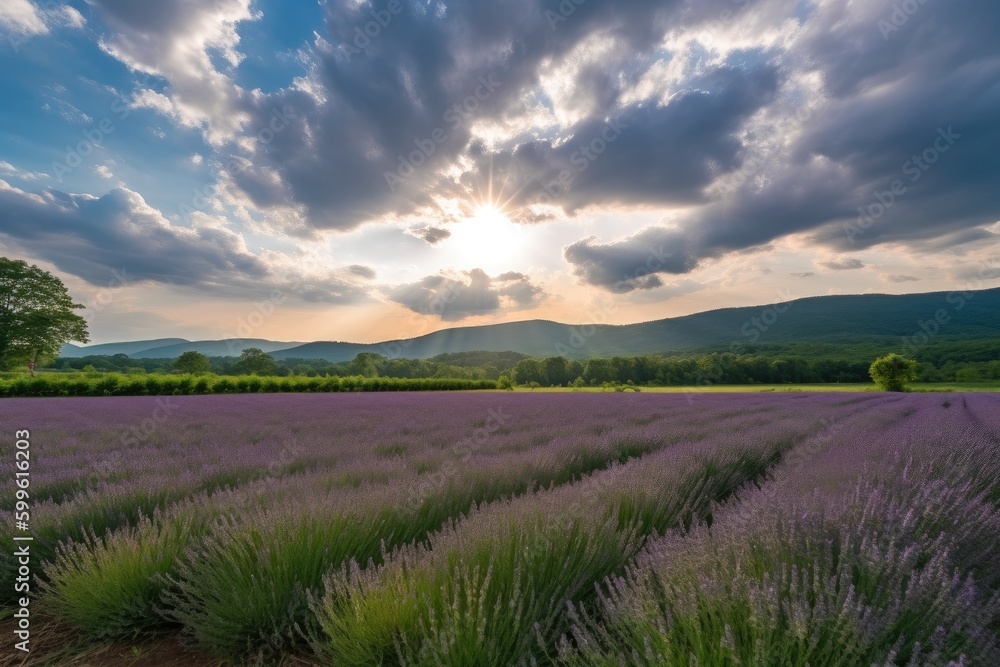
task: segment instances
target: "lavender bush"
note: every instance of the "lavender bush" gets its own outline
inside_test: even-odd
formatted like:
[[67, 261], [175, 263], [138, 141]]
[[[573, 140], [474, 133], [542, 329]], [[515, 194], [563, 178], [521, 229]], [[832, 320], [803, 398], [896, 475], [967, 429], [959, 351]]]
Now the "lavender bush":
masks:
[[[993, 395], [775, 394], [604, 394], [410, 393], [10, 399], [0, 402], [0, 420], [27, 424], [33, 431], [33, 526], [42, 596], [37, 607], [95, 638], [130, 636], [139, 631], [179, 626], [187, 642], [226, 658], [271, 662], [290, 651], [311, 651], [322, 664], [488, 665], [999, 664], [996, 630], [1000, 621], [1000, 403]], [[14, 561], [0, 553], [1, 590], [13, 591]]]

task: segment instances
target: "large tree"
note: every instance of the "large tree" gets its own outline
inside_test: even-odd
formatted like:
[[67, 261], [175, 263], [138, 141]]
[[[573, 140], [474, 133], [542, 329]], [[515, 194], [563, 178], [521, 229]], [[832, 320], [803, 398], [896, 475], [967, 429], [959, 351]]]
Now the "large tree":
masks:
[[211, 364], [209, 359], [204, 355], [196, 351], [187, 351], [174, 361], [173, 367], [176, 371], [195, 375], [208, 373], [211, 369]]
[[7, 365], [27, 363], [33, 374], [33, 367], [44, 359], [55, 356], [63, 345], [71, 341], [90, 342], [86, 320], [72, 311], [85, 307], [73, 302], [64, 284], [58, 278], [34, 265], [29, 265], [24, 261], [0, 257], [0, 364]]
[[272, 376], [276, 374], [278, 370], [278, 366], [273, 357], [258, 348], [247, 348], [241, 354], [240, 360], [236, 365], [239, 372], [247, 374], [266, 376]]

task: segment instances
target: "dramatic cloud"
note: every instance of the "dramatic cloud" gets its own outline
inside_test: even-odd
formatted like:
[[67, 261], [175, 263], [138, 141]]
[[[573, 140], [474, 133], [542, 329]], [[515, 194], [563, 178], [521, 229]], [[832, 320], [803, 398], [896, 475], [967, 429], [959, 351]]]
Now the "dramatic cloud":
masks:
[[418, 313], [437, 316], [444, 321], [457, 321], [470, 317], [496, 314], [503, 309], [519, 310], [535, 306], [543, 292], [540, 287], [530, 282], [529, 277], [516, 273], [508, 273], [492, 278], [480, 269], [475, 269], [461, 276], [451, 277], [441, 275], [428, 276], [417, 282], [396, 286], [386, 291], [388, 299]]
[[197, 224], [191, 228], [172, 225], [138, 194], [125, 188], [116, 188], [100, 198], [87, 195], [70, 194], [51, 189], [38, 193], [27, 193], [0, 180], [0, 229], [33, 255], [46, 258], [63, 271], [80, 277], [98, 287], [117, 281], [133, 283], [150, 282], [175, 285], [243, 297], [265, 295], [276, 289], [304, 300], [343, 303], [361, 300], [366, 292], [350, 282], [334, 278], [324, 279], [315, 272], [305, 276], [296, 273], [295, 262], [288, 260], [285, 267], [271, 264], [248, 250], [242, 237], [204, 217], [196, 217]]
[[[311, 74], [293, 88], [255, 100], [251, 128], [266, 127], [275, 109], [290, 109], [295, 118], [265, 146], [252, 146], [252, 165], [228, 172], [234, 195], [264, 210], [293, 211], [312, 227], [345, 229], [385, 215], [435, 215], [445, 222], [453, 214], [448, 202], [466, 199], [489, 178], [508, 181], [521, 192], [509, 203], [519, 209], [550, 193], [568, 213], [591, 204], [698, 201], [705, 186], [741, 164], [739, 127], [773, 99], [780, 83], [779, 69], [756, 54], [738, 66], [716, 65], [703, 68], [705, 73], [642, 97], [627, 94], [657, 61], [663, 35], [689, 12], [684, 2], [666, 2], [654, 11], [646, 3], [591, 1], [555, 30], [542, 17], [548, 5], [542, 1], [522, 0], [498, 12], [469, 1], [450, 3], [442, 16], [407, 4], [375, 38], [358, 38], [358, 30], [371, 20], [365, 5], [327, 4], [327, 29], [330, 35], [318, 40], [310, 56]], [[553, 94], [555, 86], [576, 92], [552, 100], [567, 109], [524, 104], [527, 98]], [[597, 43], [617, 54], [635, 54], [592, 61], [589, 48]], [[566, 71], [552, 69], [557, 61], [566, 63]]]
[[652, 227], [621, 241], [602, 243], [594, 236], [568, 246], [564, 252], [565, 258], [573, 266], [574, 274], [586, 283], [617, 293], [654, 289], [664, 284], [657, 274], [681, 274], [691, 272], [697, 264], [697, 259], [693, 257], [687, 240], [675, 229]]
[[[306, 299], [352, 304], [381, 289], [389, 300], [423, 313], [460, 286], [442, 319], [452, 321], [483, 314], [500, 318], [535, 305], [544, 296], [537, 282], [569, 288], [564, 309], [581, 308], [600, 292], [630, 294], [629, 305], [667, 302], [710, 283], [737, 292], [734, 271], [749, 252], [759, 269], [745, 279], [768, 284], [795, 277], [819, 294], [834, 287], [861, 290], [939, 279], [965, 258], [984, 256], [1000, 239], [1000, 40], [1000, 5], [993, 0], [912, 3], [913, 11], [900, 13], [900, 0], [698, 0], [589, 0], [579, 3], [550, 0], [304, 3], [293, 8], [271, 0], [89, 1], [87, 19], [66, 6], [10, 0], [0, 5], [0, 30], [14, 49], [0, 50], [8, 75], [0, 85], [11, 125], [0, 166], [0, 230], [9, 244], [94, 283], [126, 265], [144, 280], [226, 293], [297, 283]], [[53, 156], [88, 163], [60, 176], [60, 192], [26, 193], [46, 185]], [[889, 254], [948, 258], [921, 271], [896, 268]], [[51, 47], [51, 58], [13, 58], [21, 39]], [[202, 214], [174, 215], [194, 197]], [[109, 113], [110, 95], [133, 114]]]

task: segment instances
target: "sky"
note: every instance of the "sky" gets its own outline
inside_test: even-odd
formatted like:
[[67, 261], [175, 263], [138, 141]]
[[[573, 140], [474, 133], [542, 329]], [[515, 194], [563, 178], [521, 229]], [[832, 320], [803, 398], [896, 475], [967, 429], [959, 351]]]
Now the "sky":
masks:
[[928, 292], [1000, 287], [1000, 4], [993, 0], [455, 0], [451, 1], [107, 0], [2, 0], [0, 21], [0, 255], [28, 260], [58, 275], [85, 309], [93, 343], [154, 338], [377, 341], [411, 337], [450, 327], [536, 319], [575, 323], [627, 323], [826, 294]]

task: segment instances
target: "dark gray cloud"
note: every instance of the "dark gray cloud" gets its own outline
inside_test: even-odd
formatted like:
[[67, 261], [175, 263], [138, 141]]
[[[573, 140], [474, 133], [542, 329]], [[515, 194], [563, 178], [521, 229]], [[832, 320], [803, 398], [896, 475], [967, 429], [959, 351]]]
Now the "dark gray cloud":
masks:
[[479, 167], [464, 176], [469, 188], [488, 179], [491, 172], [520, 185], [520, 192], [512, 204], [522, 222], [536, 221], [519, 216], [522, 210], [529, 217], [536, 214], [525, 206], [538, 203], [555, 203], [570, 215], [588, 205], [633, 205], [690, 203], [704, 201], [703, 190], [721, 174], [734, 171], [742, 165], [742, 145], [735, 135], [740, 125], [774, 98], [780, 79], [777, 70], [766, 64], [751, 69], [722, 67], [690, 81], [690, 86], [667, 105], [638, 104], [620, 108], [610, 117], [589, 118], [571, 129], [572, 139], [556, 144], [551, 140], [524, 142], [508, 154], [481, 155]]
[[69, 194], [51, 189], [33, 195], [11, 188], [1, 188], [0, 193], [0, 230], [14, 238], [16, 242], [62, 269], [96, 285], [107, 284], [111, 270], [121, 270], [139, 280], [191, 285], [237, 280], [259, 280], [268, 276], [268, 268], [263, 261], [245, 250], [239, 237], [228, 230], [214, 227], [186, 228], [173, 227], [137, 193], [124, 188], [117, 188], [100, 197]]
[[905, 275], [891, 275], [883, 274], [881, 277], [888, 282], [896, 284], [901, 283], [921, 281], [921, 278], [913, 276]]
[[303, 280], [295, 275], [284, 275], [245, 247], [242, 237], [225, 227], [200, 225], [189, 228], [172, 225], [137, 193], [125, 188], [117, 188], [100, 197], [72, 194], [50, 189], [34, 194], [15, 189], [0, 180], [0, 231], [30, 255], [50, 261], [61, 270], [79, 277], [93, 285], [152, 282], [204, 290], [241, 297], [267, 295], [276, 290], [305, 301], [347, 303], [367, 299], [365, 290], [348, 281], [312, 276]]
[[439, 275], [427, 276], [417, 282], [395, 286], [385, 291], [388, 299], [418, 313], [436, 316], [445, 321], [456, 321], [475, 316], [496, 314], [504, 310], [514, 310], [527, 308], [537, 304], [543, 294], [542, 288], [532, 283], [529, 277], [512, 272], [493, 278], [480, 269], [475, 269], [458, 278]]
[[[543, 187], [567, 169], [579, 171], [558, 202], [569, 211], [591, 204], [695, 201], [715, 176], [739, 166], [741, 144], [734, 135], [742, 123], [772, 99], [780, 82], [779, 69], [760, 54], [737, 66], [712, 67], [691, 81], [669, 105], [622, 101], [621, 96], [657, 63], [662, 35], [692, 19], [690, 6], [678, 0], [657, 3], [590, 0], [553, 29], [544, 13], [559, 6], [546, 0], [517, 0], [497, 9], [467, 0], [448, 4], [443, 16], [408, 3], [361, 53], [353, 53], [356, 29], [371, 20], [368, 11], [356, 11], [342, 3], [327, 3], [326, 36], [312, 55], [312, 88], [286, 90], [255, 100], [249, 128], [266, 128], [277, 110], [290, 109], [292, 120], [265, 145], [256, 144], [253, 160], [227, 172], [235, 185], [262, 209], [300, 207], [312, 227], [345, 229], [386, 214], [406, 215], [434, 205], [430, 193], [465, 196], [484, 178], [491, 162], [501, 178], [517, 179], [525, 190], [518, 203], [543, 195]], [[525, 112], [525, 97], [536, 96], [543, 63], [558, 60], [597, 34], [618, 42], [617, 58], [580, 67], [567, 106], [584, 112], [581, 121], [543, 140], [533, 130], [487, 153], [469, 134], [473, 122], [503, 122]], [[457, 183], [440, 175], [462, 156], [473, 159], [471, 171]], [[618, 117], [628, 128], [606, 127]]]
[[825, 262], [821, 262], [820, 266], [834, 271], [855, 270], [860, 269], [865, 267], [865, 264], [856, 258], [845, 258], [843, 259], [833, 260]]
[[377, 273], [373, 268], [362, 265], [352, 265], [347, 267], [349, 272], [362, 278], [371, 279], [376, 277]]
[[[1000, 42], [987, 36], [1000, 19], [1000, 5], [980, 0], [965, 0], [951, 4], [927, 3], [885, 39], [876, 22], [893, 14], [895, 2], [882, 0], [861, 7], [833, 1], [807, 11], [799, 38], [775, 60], [783, 64], [786, 82], [811, 74], [819, 75], [823, 88], [799, 119], [791, 121], [796, 105], [785, 100], [785, 114], [796, 131], [779, 137], [788, 145], [756, 165], [748, 144], [737, 155], [750, 177], [683, 219], [679, 231], [661, 232], [688, 255], [687, 265], [805, 231], [818, 243], [843, 252], [892, 242], [930, 250], [971, 243], [990, 244], [996, 237], [982, 228], [1000, 219], [1000, 190], [990, 185], [1000, 179], [1000, 126], [994, 121], [1000, 111]], [[576, 251], [567, 257], [585, 282], [611, 286], [642, 257], [609, 252], [586, 255]], [[734, 19], [740, 21], [754, 13], [752, 9]], [[587, 249], [593, 242], [583, 240], [577, 246]]]
[[448, 230], [440, 227], [428, 226], [422, 226], [411, 229], [410, 233], [432, 245], [435, 245], [451, 237], [452, 233]]
[[813, 272], [799, 272], [795, 273], [791, 273], [790, 275], [797, 278], [803, 279], [815, 276], [816, 274]]
[[579, 241], [565, 248], [564, 256], [573, 267], [574, 272], [583, 282], [618, 293], [653, 289], [664, 285], [658, 274], [685, 274], [695, 269], [699, 260], [692, 248], [690, 241], [677, 229], [662, 227], [651, 227], [623, 240], [603, 244], [595, 236]]
[[[588, 0], [563, 13], [555, 0], [514, 0], [502, 3], [462, 0], [433, 6], [403, 1], [402, 10], [358, 51], [357, 34], [383, 4], [326, 3], [318, 40], [303, 56], [309, 72], [303, 83], [274, 92], [253, 94], [220, 84], [208, 59], [172, 59], [178, 38], [193, 48], [212, 47], [193, 27], [208, 17], [225, 22], [249, 15], [245, 0], [207, 5], [189, 0], [170, 0], [147, 7], [121, 0], [95, 0], [94, 4], [118, 32], [106, 42], [124, 61], [139, 67], [162, 60], [176, 111], [189, 122], [218, 123], [231, 140], [216, 158], [225, 185], [295, 233], [357, 227], [361, 222], [421, 215], [435, 220], [415, 234], [432, 245], [446, 238], [450, 211], [440, 199], [471, 199], [488, 179], [510, 183], [512, 215], [522, 223], [542, 223], [592, 207], [676, 206], [685, 210], [675, 226], [648, 228], [619, 241], [585, 238], [565, 248], [565, 257], [582, 282], [618, 292], [663, 290], [663, 276], [687, 273], [708, 261], [795, 234], [841, 254], [893, 242], [932, 251], [947, 246], [993, 243], [996, 237], [982, 228], [1000, 219], [1000, 39], [1000, 5], [992, 0], [915, 3], [916, 11], [900, 19], [897, 0], [802, 2]], [[789, 25], [797, 21], [798, 28], [719, 58], [701, 46], [685, 53], [680, 39], [708, 28], [724, 45], [728, 29], [743, 29], [743, 37]], [[220, 231], [194, 230], [224, 254], [184, 258], [214, 266], [232, 262], [236, 274], [263, 270]], [[569, 64], [561, 98], [541, 85], [545, 70]], [[504, 138], [487, 146], [474, 137], [473, 125], [506, 127]], [[614, 40], [609, 56], [589, 60], [579, 52], [599, 40]], [[503, 295], [495, 284], [477, 297], [482, 311], [494, 308], [490, 295], [513, 299], [530, 288]], [[677, 65], [678, 79], [667, 82], [652, 76], [663, 64]], [[555, 127], [549, 115], [558, 106], [573, 119]], [[663, 258], [649, 266], [650, 249], [663, 246]], [[421, 288], [418, 284], [404, 297], [418, 303]], [[747, 176], [729, 187], [733, 174]]]

